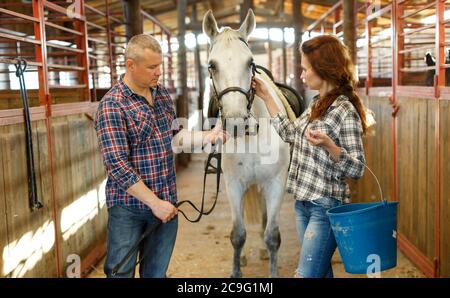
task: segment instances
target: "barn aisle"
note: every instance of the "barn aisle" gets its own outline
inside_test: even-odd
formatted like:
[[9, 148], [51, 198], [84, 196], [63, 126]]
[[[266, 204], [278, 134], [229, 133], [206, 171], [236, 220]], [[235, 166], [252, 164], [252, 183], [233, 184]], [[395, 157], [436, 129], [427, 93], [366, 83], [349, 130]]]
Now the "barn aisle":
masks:
[[[186, 221], [184, 217], [180, 217], [180, 222], [177, 240], [168, 272], [168, 277], [175, 278], [227, 278], [231, 272], [231, 258], [233, 252], [229, 237], [231, 226], [231, 218], [223, 182], [216, 207], [211, 215], [202, 218], [201, 222], [193, 224]], [[290, 197], [286, 197], [282, 206], [280, 217], [281, 246], [279, 252], [279, 277], [292, 277], [298, 260], [299, 248], [295, 229], [293, 201]], [[193, 154], [191, 162], [187, 168], [179, 170], [177, 177], [178, 181], [178, 192], [180, 200], [191, 199], [198, 207], [200, 203], [202, 190], [203, 168], [206, 155], [198, 154]], [[258, 278], [268, 276], [269, 265], [267, 260], [259, 260], [259, 253], [260, 242], [258, 225], [251, 225], [247, 231], [246, 252], [247, 266], [241, 268], [244, 277]], [[397, 267], [381, 273], [381, 277], [425, 277], [399, 250]], [[366, 275], [353, 275], [345, 273], [344, 268], [338, 253], [334, 253], [333, 266], [335, 277], [347, 278], [352, 277], [364, 278]], [[207, 199], [211, 202], [214, 195], [215, 183], [215, 178], [210, 175], [207, 182]], [[95, 278], [103, 277], [103, 259], [88, 277]], [[196, 215], [183, 205], [181, 210], [187, 210], [186, 214], [192, 218]]]

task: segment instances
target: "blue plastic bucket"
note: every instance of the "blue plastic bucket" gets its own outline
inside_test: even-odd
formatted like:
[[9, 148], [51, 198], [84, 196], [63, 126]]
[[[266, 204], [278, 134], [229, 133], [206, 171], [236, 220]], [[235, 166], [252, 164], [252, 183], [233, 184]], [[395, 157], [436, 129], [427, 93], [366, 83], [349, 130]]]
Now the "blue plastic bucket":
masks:
[[376, 181], [379, 189], [381, 202], [350, 204], [343, 205], [329, 209], [327, 212], [331, 225], [345, 269], [346, 273], [363, 274], [371, 274], [379, 272], [395, 267], [397, 263], [397, 210], [398, 202], [388, 202], [384, 200], [382, 190], [376, 175], [365, 165]]
[[397, 222], [397, 202], [378, 202], [376, 203], [348, 204], [329, 209], [326, 213], [329, 217], [331, 225], [346, 272], [357, 274], [375, 273], [395, 267], [397, 263], [397, 244], [396, 240]]

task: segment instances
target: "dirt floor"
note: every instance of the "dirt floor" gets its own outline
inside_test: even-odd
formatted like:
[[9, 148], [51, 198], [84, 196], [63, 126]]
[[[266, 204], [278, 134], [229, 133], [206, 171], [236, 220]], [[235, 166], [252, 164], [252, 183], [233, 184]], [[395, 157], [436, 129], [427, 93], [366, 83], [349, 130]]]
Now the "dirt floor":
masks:
[[[229, 277], [232, 266], [231, 262], [233, 251], [229, 236], [231, 229], [231, 217], [223, 183], [216, 207], [211, 215], [203, 217], [199, 223], [190, 223], [181, 216], [179, 220], [179, 230], [176, 244], [170, 265], [167, 273], [168, 277], [212, 277], [217, 278]], [[280, 226], [281, 242], [278, 257], [279, 277], [293, 277], [298, 260], [299, 252], [299, 247], [295, 225], [293, 201], [290, 197], [286, 197], [282, 206], [279, 225]], [[198, 207], [201, 199], [203, 171], [205, 155], [194, 154], [189, 167], [178, 172], [177, 177], [179, 200], [192, 200]], [[260, 260], [260, 248], [262, 244], [259, 234], [260, 229], [259, 225], [250, 225], [247, 229], [247, 238], [245, 246], [247, 264], [242, 269], [243, 277], [267, 277], [269, 273], [269, 265], [268, 260]], [[398, 250], [398, 262], [397, 267], [381, 273], [381, 277], [425, 277], [422, 273]], [[346, 274], [338, 252], [335, 252], [332, 263], [335, 277], [351, 278], [365, 278], [365, 275]], [[208, 203], [212, 202], [215, 192], [215, 179], [214, 175], [209, 175], [207, 183], [207, 193]], [[103, 261], [101, 261], [88, 277], [103, 277]], [[181, 208], [192, 218], [196, 215], [184, 204]]]

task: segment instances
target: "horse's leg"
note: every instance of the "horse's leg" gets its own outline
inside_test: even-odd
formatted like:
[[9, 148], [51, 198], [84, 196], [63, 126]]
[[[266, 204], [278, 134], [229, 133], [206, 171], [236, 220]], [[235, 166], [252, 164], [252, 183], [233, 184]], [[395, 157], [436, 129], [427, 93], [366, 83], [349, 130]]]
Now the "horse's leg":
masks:
[[282, 200], [284, 196], [284, 191], [285, 183], [281, 183], [280, 176], [267, 183], [263, 186], [262, 193], [266, 201], [267, 219], [267, 224], [265, 228], [264, 236], [264, 240], [266, 244], [267, 248], [269, 252], [270, 262], [270, 277], [278, 277], [277, 257], [277, 253], [280, 246], [281, 241], [278, 223], [278, 219], [279, 213], [281, 206]]
[[259, 259], [262, 260], [268, 260], [269, 258], [267, 247], [266, 247], [264, 239], [264, 232], [267, 225], [267, 208], [264, 207], [264, 209], [262, 215], [260, 237]]
[[243, 197], [245, 190], [243, 185], [237, 181], [231, 181], [226, 183], [228, 200], [229, 200], [231, 208], [232, 224], [232, 229], [230, 237], [231, 242], [234, 249], [233, 262], [233, 269], [231, 277], [236, 278], [242, 276], [240, 266], [240, 258], [241, 254], [246, 238], [246, 232], [244, 224], [243, 213]]

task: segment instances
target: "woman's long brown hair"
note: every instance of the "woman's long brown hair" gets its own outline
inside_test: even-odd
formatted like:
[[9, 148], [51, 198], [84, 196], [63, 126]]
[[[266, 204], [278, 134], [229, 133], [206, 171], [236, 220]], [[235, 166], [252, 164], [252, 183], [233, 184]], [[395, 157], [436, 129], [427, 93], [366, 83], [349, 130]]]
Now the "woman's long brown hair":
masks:
[[356, 109], [361, 120], [364, 133], [367, 127], [366, 116], [364, 106], [360, 98], [355, 91], [357, 82], [354, 65], [350, 56], [348, 48], [336, 37], [332, 35], [321, 35], [306, 41], [301, 45], [301, 49], [302, 55], [305, 55], [309, 61], [315, 73], [322, 79], [336, 87], [328, 93], [320, 95], [320, 98], [312, 108], [310, 119], [313, 120], [321, 118], [338, 96], [343, 95], [347, 96]]

